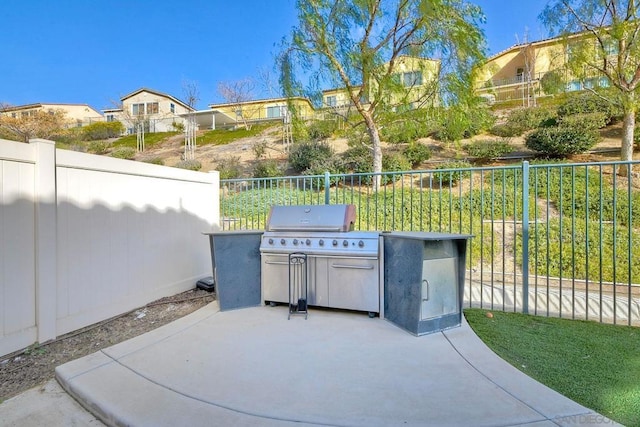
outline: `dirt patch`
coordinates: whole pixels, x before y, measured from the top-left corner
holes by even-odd
[[[158,300],[119,316],[98,323],[62,336],[55,340],[42,345],[34,345],[24,350],[0,358],[0,402],[53,379],[55,367],[142,334],[189,314],[214,300],[216,294],[197,289],[193,289],[176,295]]]

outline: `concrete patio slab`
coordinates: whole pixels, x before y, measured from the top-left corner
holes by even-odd
[[[191,425],[321,425],[344,426],[372,425],[503,426],[550,426],[601,423],[604,418],[531,379],[499,358],[484,345],[467,325],[440,333],[416,337],[379,318],[370,319],[366,314],[329,310],[310,310],[309,318],[297,317],[287,320],[287,307],[258,307],[221,312],[212,304],[172,324],[57,368],[56,375],[63,387],[83,405],[108,425],[156,426]]]

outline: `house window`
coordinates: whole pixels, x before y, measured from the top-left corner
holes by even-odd
[[[409,87],[418,86],[422,85],[422,72],[420,71],[413,71],[411,72],[407,72],[403,73],[402,78],[402,82],[405,87]]]
[[[17,115],[15,112],[11,114],[12,119],[13,118],[16,118],[17,116]]]
[[[148,115],[151,114],[158,114],[159,110],[158,102],[153,102],[155,103],[147,103],[146,106],[146,112]]]
[[[516,71],[516,82],[521,82],[523,81],[524,73],[524,69],[522,68],[517,68]]]
[[[137,104],[132,104],[132,113],[134,116],[143,115],[144,113],[144,103],[139,103]]]
[[[112,114],[108,114],[110,115],[106,115],[106,121],[109,122],[114,122],[115,120],[115,116]]]
[[[175,105],[174,103],[170,103],[170,111],[171,113],[175,113]]]
[[[582,89],[582,86],[579,80],[571,80],[567,85],[567,91],[577,91]]]
[[[267,107],[267,118],[277,118],[282,117],[282,108],[279,106],[274,106],[272,107]]]
[[[335,95],[333,96],[327,96],[325,100],[326,105],[330,107],[335,107],[337,104],[337,99]]]

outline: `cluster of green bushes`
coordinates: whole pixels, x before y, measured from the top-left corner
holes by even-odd
[[[495,140],[491,139],[484,140],[478,140],[466,145],[465,149],[470,156],[474,158],[479,162],[485,162],[497,159],[506,155],[512,152],[513,148],[507,141],[500,139]]]
[[[81,138],[86,141],[94,141],[120,137],[124,131],[124,127],[121,122],[115,121],[111,122],[95,122],[81,128]]]
[[[495,135],[505,137],[519,136],[528,132],[525,137],[525,143],[528,148],[552,158],[562,158],[575,154],[582,153],[592,148],[600,139],[598,130],[618,119],[620,113],[600,95],[592,93],[583,93],[564,97],[557,106],[534,107],[514,110],[508,116],[504,124],[494,126],[490,131]]]

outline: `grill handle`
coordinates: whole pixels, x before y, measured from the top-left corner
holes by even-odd
[[[294,232],[317,231],[328,231],[341,232],[345,230],[340,227],[315,226],[313,228],[307,227],[283,226],[279,227],[275,226],[268,227],[268,231],[278,231],[282,232],[282,231],[286,232],[290,231]]]
[[[283,265],[289,265],[289,262],[285,261],[265,261],[266,264]]]
[[[370,270],[374,269],[374,266],[368,265],[369,266],[354,265],[334,264],[332,264],[332,267],[335,268],[355,269]]]

